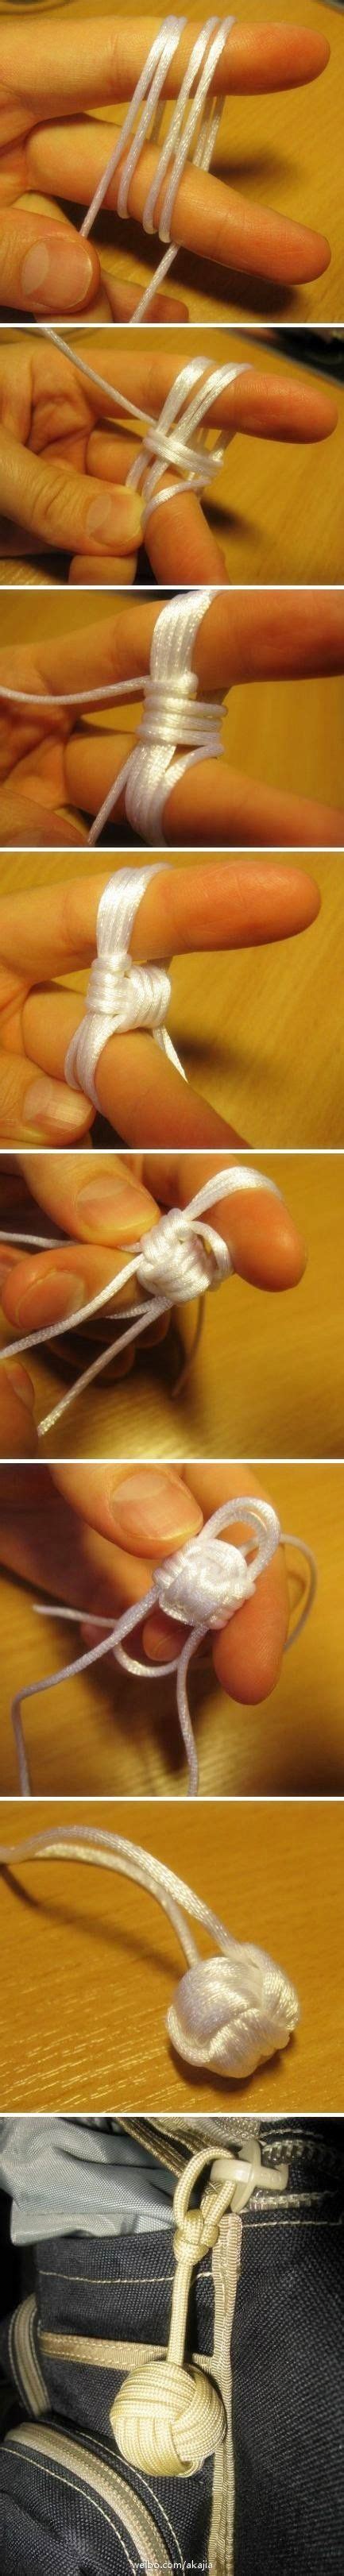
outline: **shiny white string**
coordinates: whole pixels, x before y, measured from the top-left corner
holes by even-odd
[[[157,1045],[185,1080],[183,1070],[164,1024],[171,996],[170,978],[165,965],[158,963],[151,965],[136,964],[132,958],[129,944],[137,912],[148,885],[157,874],[168,872],[159,863],[138,869],[125,868],[112,875],[100,898],[96,926],[97,956],[93,963],[85,1000],[85,1013],[67,1049],[64,1069],[66,1082],[73,1090],[81,1090],[98,1110],[99,1104],[95,1076],[100,1056],[109,1040],[121,1031],[149,1028]]]
[[[197,678],[192,668],[193,646],[201,623],[217,592],[208,587],[189,594],[185,592],[169,599],[159,613],[152,638],[149,673],[89,690],[55,694],[13,689],[0,681],[0,698],[20,706],[61,709],[71,707],[83,709],[124,696],[143,694],[144,705],[136,743],[103,801],[88,837],[88,846],[95,846],[119,799],[124,794],[125,810],[134,830],[150,845],[165,847],[162,824],[165,801],[188,769],[200,760],[220,756],[223,703],[199,699]]]
[[[207,1212],[210,1207],[242,1192],[264,1190],[280,1199],[281,1195],[275,1183],[250,1165],[232,1165],[211,1176],[184,1209],[169,1209],[135,1248],[119,1273],[72,1315],[73,1331],[109,1306],[114,1297],[135,1277],[144,1294],[142,1302],[134,1306],[134,1320],[112,1344],[100,1352],[73,1387],[69,1388],[53,1409],[38,1425],[40,1436],[45,1435],[58,1423],[76,1396],[82,1394],[110,1362],[175,1303],[181,1303],[204,1295],[207,1289],[217,1287],[235,1268],[233,1251],[207,1220]],[[45,1344],[71,1330],[71,1317],[67,1316],[27,1334],[4,1348],[0,1356],[3,1361],[11,1357]],[[9,1233],[1,1238],[10,1241],[14,1239]]]
[[[106,415],[110,401],[115,411],[119,409],[140,425],[146,423],[140,451],[126,477],[126,486],[141,489],[145,505],[142,520],[143,535],[152,512],[159,504],[179,498],[181,493],[196,492],[201,495],[222,471],[226,450],[235,432],[228,427],[224,441],[209,450],[200,436],[203,421],[220,396],[248,367],[247,363],[225,363],[214,369],[203,355],[187,362],[179,372],[157,418],[148,413],[147,406],[134,403],[96,371],[78,351],[71,350],[63,336],[48,324],[39,324],[39,331],[106,399]],[[155,488],[165,469],[172,469],[178,479],[159,491]]]
[[[0,1844],[0,1866],[8,1869],[19,1860],[75,1858],[86,1864],[92,1862],[130,1878],[160,1903],[177,1934],[188,1966],[179,1984],[166,2017],[167,2032],[179,2055],[189,2064],[211,2067],[214,2074],[244,2077],[287,2044],[299,2018],[298,1998],[294,1987],[266,1953],[251,1944],[236,1942],[213,1911],[163,1862],[121,1836],[83,1825],[51,1827],[20,1842]],[[216,1955],[203,1960],[189,1928],[189,1916],[214,1937],[218,1945]]]
[[[253,1594],[260,1576],[265,1573],[279,1545],[299,1545],[299,1541],[282,1537],[278,1516],[271,1505],[259,1498],[237,1496],[217,1508],[199,1534],[156,1567],[148,1592],[126,1610],[116,1622],[91,1616],[89,1624],[106,1630],[99,1642],[57,1673],[18,1692],[12,1704],[11,1715],[17,1753],[20,1793],[28,1797],[32,1792],[22,1724],[23,1702],[83,1672],[108,1653],[132,1676],[156,1680],[176,1671],[177,1714],[188,1767],[188,1795],[198,1795],[198,1761],[188,1699],[188,1674],[190,1662],[209,1631],[221,1630]],[[157,1607],[169,1618],[185,1626],[190,1631],[183,1646],[168,1663],[153,1664],[126,1653],[126,1639],[138,1625],[142,1626]],[[316,1571],[313,1552],[302,1546],[310,1574],[307,1594],[286,1644],[293,1644],[301,1632],[315,1597]],[[218,1540],[220,1530],[243,1522],[250,1535],[241,1546]],[[56,1617],[87,1623],[89,1613],[63,1607],[57,1607]],[[34,1605],[39,1615],[55,1615],[55,1605]]]
[[[196,37],[178,97],[174,104],[167,136],[161,145],[156,170],[145,201],[142,217],[143,229],[148,233],[157,233],[169,246],[136,307],[133,319],[135,324],[146,318],[152,302],[177,254],[178,244],[171,242],[171,229],[177,195],[187,161],[205,171],[209,170],[222,113],[222,101],[209,100],[209,94],[219,61],[235,21],[229,16],[221,22],[212,16]],[[89,236],[119,164],[121,168],[116,210],[122,221],[128,217],[128,201],[131,182],[148,135],[155,146],[160,141],[162,117],[162,95],[167,75],[187,20],[170,15],[164,20],[155,37],[122,126],[81,227],[83,237]],[[163,202],[158,212],[162,188]]]

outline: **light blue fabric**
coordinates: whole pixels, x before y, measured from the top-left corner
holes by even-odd
[[[176,2178],[110,2119],[67,2119],[60,2115],[53,2117],[8,2116],[0,2118],[0,2187],[11,2197],[11,2237],[19,2245],[78,2230],[93,2235],[131,2233],[166,2228],[172,2218],[172,2201]]]

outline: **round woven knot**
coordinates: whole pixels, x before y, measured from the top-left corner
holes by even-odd
[[[149,965],[136,965],[128,952],[119,949],[105,958],[97,957],[92,965],[86,1000],[86,1012],[91,1015],[98,1014],[111,1021],[114,1033],[131,1029],[137,1026],[155,1028],[163,1024],[167,1015],[171,996],[171,985],[167,970],[159,964]]]
[[[217,2071],[236,2078],[248,2076],[261,2063],[273,2056],[276,2050],[286,2046],[298,2019],[298,2000],[294,1988],[270,1958],[258,1948],[233,1944],[232,1956],[218,1954],[188,1969],[179,1984],[167,2016],[167,2030],[174,2046],[189,2063],[215,2067]]]
[[[165,1561],[155,1572],[154,1583],[160,1608],[187,1624],[218,1629],[225,1625],[228,1618],[254,1591],[254,1568],[249,1566],[241,1550],[225,1541],[208,1538],[205,1529],[198,1537]]]
[[[226,2428],[225,2410],[219,2393],[208,2376],[189,2363],[187,2368],[166,2361],[140,2367],[124,2382],[111,2411],[111,2426],[120,2452],[128,2464],[154,2475],[185,2476],[195,2474],[225,2436]]]
[[[182,1211],[173,1210],[166,1213],[149,1232],[141,1248],[137,1264],[137,1275],[139,1282],[151,1296],[166,1298],[166,1303],[181,1302],[204,1294],[208,1288],[215,1288],[229,1275],[232,1267],[231,1257],[225,1244],[208,1222],[195,1221],[192,1225]]]

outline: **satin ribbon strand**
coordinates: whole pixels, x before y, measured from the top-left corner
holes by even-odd
[[[74,1857],[84,1864],[92,1862],[128,1877],[158,1900],[176,1932],[187,1964],[166,2016],[166,2029],[174,2047],[187,2064],[211,2067],[214,2077],[246,2077],[255,2067],[286,2047],[299,2019],[298,1996],[290,1981],[267,1954],[252,1944],[236,1942],[218,1917],[175,1873],[151,1854],[123,1838],[99,1828],[74,1825],[49,1828],[18,1843],[0,1845],[0,1865],[8,1870],[17,1861]],[[189,1927],[189,1917],[215,1938],[218,1946],[216,1954],[205,1959],[199,1953]]]
[[[150,415],[146,405],[138,406],[104,378],[49,325],[40,324],[37,328],[42,336],[49,340],[92,385],[106,397],[106,425],[109,430],[108,405],[112,404],[114,411],[120,410],[141,427],[146,422],[141,447],[126,477],[126,487],[141,489],[145,504],[142,521],[143,536],[151,513],[161,503],[179,498],[181,492],[194,491],[201,495],[221,473],[227,447],[235,433],[227,429],[225,440],[208,449],[201,440],[201,428],[210,408],[237,377],[247,371],[248,363],[225,363],[213,368],[206,357],[199,355],[186,363],[179,372],[158,416]],[[156,487],[164,468],[173,470],[177,479],[157,493]],[[199,443],[191,444],[193,436]]]
[[[96,1069],[104,1047],[112,1037],[122,1031],[149,1027],[154,1041],[166,1055],[184,1080],[183,1069],[165,1027],[165,1015],[171,997],[171,986],[166,964],[143,965],[134,963],[130,950],[130,941],[138,909],[148,886],[155,876],[166,872],[158,862],[145,868],[124,868],[112,876],[102,893],[97,911],[96,932],[97,954],[92,966],[86,997],[84,1015],[69,1045],[65,1059],[65,1080],[72,1089],[83,1091],[97,1110],[100,1106],[95,1079]]]
[[[142,225],[147,233],[156,233],[168,246],[158,266],[136,306],[133,320],[136,324],[146,318],[153,300],[177,255],[178,244],[171,242],[171,229],[176,199],[187,161],[205,172],[210,168],[222,111],[222,100],[208,100],[212,82],[225,45],[235,22],[231,16],[220,21],[213,16],[198,33],[172,114],[167,135],[161,144],[156,171],[143,206]],[[163,93],[166,77],[186,23],[185,18],[170,16],[164,20],[153,41],[126,115],[81,227],[83,238],[89,237],[117,169],[121,165],[116,211],[121,221],[127,218],[130,186],[148,136],[155,146],[160,142],[163,111]],[[163,202],[158,212],[162,190]]]
[[[207,1633],[224,1627],[254,1592],[260,1577],[267,1569],[280,1544],[286,1545],[274,1507],[259,1498],[237,1496],[218,1507],[197,1537],[172,1554],[155,1570],[150,1590],[115,1621],[91,1618],[89,1624],[105,1630],[105,1635],[72,1663],[35,1685],[31,1684],[14,1697],[11,1713],[17,1751],[20,1793],[29,1797],[31,1790],[22,1723],[22,1707],[26,1700],[80,1674],[110,1652],[131,1677],[156,1680],[177,1672],[177,1712],[188,1768],[188,1795],[195,1796],[198,1790],[198,1761],[188,1699],[187,1683],[190,1660],[204,1641]],[[142,1626],[157,1605],[172,1622],[172,1645],[174,1620],[188,1628],[184,1647],[166,1664],[153,1664],[127,1653],[127,1639],[135,1627]],[[305,1547],[302,1551],[311,1570],[311,1581],[296,1626],[288,1643],[295,1642],[309,1614],[316,1590],[316,1571],[313,1553]],[[250,1537],[241,1545],[217,1544],[222,1530],[245,1523]],[[67,1619],[87,1622],[88,1612],[66,1610]],[[41,1615],[50,1615],[49,1605],[34,1605]],[[64,1618],[64,1608],[57,1608],[56,1616]],[[287,1544],[299,1545],[294,1539]]]
[[[128,695],[143,696],[143,712],[135,743],[98,812],[88,838],[88,847],[95,847],[123,792],[125,797],[125,810],[135,832],[149,846],[165,847],[163,836],[163,813],[166,799],[194,762],[221,754],[222,703],[199,700],[196,676],[192,668],[193,647],[204,615],[217,594],[210,587],[169,597],[158,616],[151,643],[149,674],[132,680],[105,684],[102,689],[63,694],[40,693],[13,689],[0,682],[0,698],[15,705],[41,707],[83,707]]]
[[[120,1350],[127,1346],[174,1303],[188,1302],[190,1298],[203,1296],[208,1288],[214,1288],[231,1275],[235,1267],[233,1250],[206,1220],[209,1208],[243,1192],[263,1190],[280,1199],[277,1185],[251,1165],[231,1164],[210,1177],[185,1208],[169,1209],[140,1241],[119,1273],[73,1314],[73,1328],[97,1315],[134,1275],[144,1291],[143,1305],[134,1308],[134,1320],[115,1343],[101,1353],[38,1426],[41,1437],[60,1419],[76,1395],[80,1395]],[[0,1357],[4,1362],[16,1352],[18,1356],[71,1330],[71,1317],[38,1328],[4,1347]],[[10,1232],[2,1238],[11,1241]]]

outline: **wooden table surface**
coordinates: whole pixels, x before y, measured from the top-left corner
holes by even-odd
[[[195,1810],[162,1805],[152,1815],[148,1805],[121,1802],[87,1806],[87,1820],[129,1836],[179,1872],[212,1906],[238,1938],[259,1944],[281,1963],[298,1988],[302,2018],[289,2049],[238,2085],[188,2068],[171,2053],[165,2031],[165,2015],[183,1969],[175,1934],[159,1907],[126,1880],[64,1861],[22,1863],[0,1876],[2,1975],[0,2014],[2,2106],[13,2111],[184,2111],[241,2108],[255,2112],[338,2112],[344,2109],[343,2013],[341,1984],[343,1851],[343,1804],[269,1804],[200,1806]],[[21,1804],[0,1808],[1,1842],[18,1839],[28,1824]],[[50,1823],[46,1806],[33,1802],[29,1814],[33,1832]],[[71,1821],[71,1810],[58,1802],[53,1821]],[[86,1819],[80,1803],[72,1818],[82,1824]]]
[[[343,577],[344,386],[329,381],[329,393],[335,396],[339,415],[337,429],[328,441],[302,447],[237,435],[228,449],[221,475],[205,507],[223,553],[229,582],[339,582]],[[206,330],[202,329],[202,352],[211,364],[245,363],[293,385],[326,390],[326,377],[292,362],[253,331]],[[21,553],[19,529],[17,557],[0,554],[0,584],[66,584],[68,559],[38,552]],[[97,336],[79,326],[78,332],[67,331],[71,353],[76,345],[100,373],[112,345],[113,378],[116,383],[116,353],[142,345],[142,331],[131,327],[129,343],[127,331],[117,326],[115,341],[110,329],[99,328]],[[185,360],[185,338],[181,327],[170,329],[168,344],[177,372]],[[145,332],[146,358],[166,348],[166,330],[147,326]],[[12,344],[15,358],[17,333],[6,331],[2,337]],[[176,563],[176,578],[183,580],[183,565]],[[190,345],[192,355],[198,343],[196,334]]]
[[[283,789],[324,802],[336,809],[344,806],[343,723],[343,675],[334,677],[257,682],[232,688],[222,728],[223,752],[233,768],[276,789]],[[80,599],[78,593],[51,591],[8,591],[4,594],[2,612],[2,645],[36,643],[94,627],[95,679],[97,668],[97,625],[112,614],[129,613],[126,591],[111,592],[111,607],[106,593],[84,591]],[[92,730],[96,722],[116,732],[123,732],[123,705],[92,716]],[[127,729],[137,723],[137,711],[132,699],[125,712]],[[121,838],[121,825],[116,832],[116,814],[114,818],[114,847]]]
[[[236,1276],[224,1283],[217,1295],[208,1296],[200,1345],[183,1388],[173,1396],[177,1358],[174,1322],[165,1343],[138,1356],[132,1375],[105,1388],[102,1379],[74,1404],[44,1444],[44,1457],[245,1457],[343,1457],[343,1318],[344,1196],[342,1155],[255,1154],[255,1164],[278,1184],[308,1246],[308,1263],[303,1279],[295,1289],[275,1295],[253,1289]],[[64,1363],[58,1375],[56,1357],[29,1355],[39,1419],[67,1383]],[[179,1310],[183,1348],[195,1321],[195,1308]]]
[[[176,1046],[194,1087],[255,1147],[268,1140],[270,1147],[338,1147],[344,1144],[343,941],[344,925],[344,873],[342,853],[293,854],[292,866],[315,877],[321,893],[321,911],[306,935],[250,950],[213,953],[210,973],[208,952],[173,959],[170,1025]],[[90,865],[88,853],[51,852],[0,853],[0,897],[29,891],[84,877]],[[169,853],[169,864],[175,869],[196,864],[201,853]],[[84,992],[87,978],[83,974],[71,980]],[[121,854],[109,859],[109,868],[121,867]],[[230,862],[235,870],[239,853],[234,853]]]
[[[343,317],[343,234],[342,193],[344,76],[343,67],[343,28],[340,14],[322,5],[322,0],[299,0],[299,6],[286,0],[279,14],[291,25],[310,28],[330,42],[331,56],[325,73],[311,86],[273,96],[232,98],[224,102],[217,144],[212,163],[213,173],[246,195],[251,203],[271,207],[287,217],[322,231],[331,245],[331,264],[323,276],[305,286],[279,289],[261,280],[226,270],[205,259],[179,252],[169,291],[185,295],[190,320],[216,321],[258,318],[272,320],[335,322]],[[137,225],[118,223],[113,215],[103,215],[97,235],[106,287],[106,270],[123,282],[136,280],[140,293],[158,264],[158,245],[149,243]],[[240,19],[246,24],[275,23],[277,0],[241,0]],[[126,0],[126,16],[137,17],[147,14],[146,0]],[[84,0],[71,0],[66,17],[84,22]],[[186,13],[190,25],[200,18],[199,0],[190,0]],[[20,17],[12,11],[10,21],[20,41]],[[37,45],[39,31],[38,20],[33,11],[32,34]],[[113,13],[112,0],[102,0],[102,15]],[[226,16],[226,0],[218,0],[218,17]],[[105,308],[105,297],[96,306],[100,319]],[[120,122],[120,111],[113,110],[113,123]]]
[[[273,1465],[265,1467],[263,1481],[279,1513],[281,1526],[312,1546],[318,1566],[318,1592],[307,1627],[285,1659],[275,1693],[254,1709],[229,1701],[214,1676],[208,1652],[189,1683],[195,1722],[202,1796],[222,1797],[341,1794],[344,1784],[342,1567],[344,1526],[344,1478],[341,1466]],[[174,1678],[140,1684],[106,1661],[44,1699],[34,1699],[23,1715],[34,1791],[49,1797],[113,1796],[185,1799],[186,1780],[176,1716]],[[2,1649],[0,1692],[0,1796],[16,1794],[18,1777],[9,1711],[12,1698],[22,1682],[33,1684],[61,1666],[78,1648],[78,1634],[52,1617],[44,1621],[34,1616],[35,1589],[2,1571],[0,1586],[0,1614]],[[300,1558],[290,1547],[287,1556],[292,1610],[300,1603]],[[1,1469],[0,1498],[4,1505],[7,1470]]]

